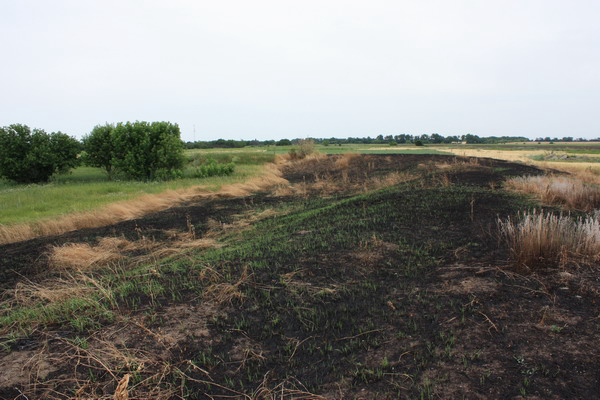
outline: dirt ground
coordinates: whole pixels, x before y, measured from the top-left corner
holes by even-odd
[[[566,270],[553,267],[527,274],[511,265],[509,252],[495,234],[496,220],[531,205],[530,201],[505,192],[501,183],[508,177],[543,173],[534,167],[505,161],[437,155],[377,155],[325,156],[283,165],[282,172],[290,186],[248,197],[181,205],[131,221],[0,246],[0,288],[7,299],[25,282],[40,284],[64,275],[54,272],[49,260],[53,248],[71,243],[95,244],[103,237],[121,237],[131,241],[147,240],[165,247],[193,229],[194,237],[215,236],[224,247],[211,253],[170,254],[170,261],[154,260],[156,281],[167,289],[157,296],[132,290],[131,298],[118,298],[110,305],[117,317],[80,332],[67,324],[48,324],[16,337],[6,325],[0,338],[11,338],[0,350],[0,399],[118,398],[119,384],[128,375],[128,398],[194,398],[379,399],[384,398],[467,399],[593,399],[600,393],[600,281],[597,265]],[[130,252],[119,268],[150,263],[144,249]],[[269,209],[271,217],[251,218]]]

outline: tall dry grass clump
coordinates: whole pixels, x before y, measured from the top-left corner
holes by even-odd
[[[361,157],[361,155],[357,153],[348,153],[338,156],[335,161],[335,165],[336,169],[344,169],[348,168],[353,161],[353,160],[357,159]]]
[[[585,183],[578,179],[565,176],[525,176],[510,179],[506,181],[506,187],[513,190],[534,195],[547,204],[561,205],[571,209],[590,211],[596,208],[600,207],[600,187]]]
[[[574,219],[567,215],[561,214],[557,215],[534,210],[533,212],[524,212],[519,214],[516,219],[499,219],[498,223],[501,237],[506,241],[511,252],[512,259],[518,266],[530,269],[534,269],[546,266],[565,266],[569,264],[587,264],[598,261],[600,257],[600,214],[596,213],[592,216]]]

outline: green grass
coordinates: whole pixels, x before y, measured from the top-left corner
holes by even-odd
[[[199,185],[205,186],[211,190],[217,190],[221,185],[243,181],[260,173],[261,166],[257,164],[237,165],[233,174],[225,177],[219,176],[199,179],[190,177],[192,171],[186,171],[187,177],[178,180],[155,182],[123,181],[109,181],[104,173],[99,168],[79,167],[70,174],[57,176],[49,184],[23,185],[16,185],[5,182],[0,182],[0,224],[8,225],[55,217],[65,214],[92,210],[113,202],[131,199],[147,193],[158,193],[166,190],[184,188]]]
[[[258,149],[255,151],[250,151],[243,149],[222,150],[218,149],[211,149],[209,150],[190,150],[186,151],[186,156],[190,162],[204,162],[208,159],[211,158],[219,163],[234,163],[237,165],[259,165],[270,162],[274,162],[275,158],[276,152],[268,150]]]
[[[513,150],[527,151],[536,150],[557,151],[576,154],[600,154],[600,143],[596,142],[588,142],[578,143],[574,142],[570,143],[556,143],[552,144],[546,143],[528,142],[526,143],[489,144],[461,144],[451,145],[445,144],[427,145],[436,148],[442,148],[477,149],[510,151]]]

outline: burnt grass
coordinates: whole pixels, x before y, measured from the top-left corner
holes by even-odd
[[[74,232],[0,247],[5,288],[14,286],[20,275],[43,283],[45,256],[48,246],[79,241],[95,242],[98,237],[147,235],[162,241],[165,229],[186,230],[190,220],[199,234],[208,231],[208,219],[229,223],[237,213],[274,208],[281,213],[254,223],[250,229],[225,233],[220,239],[224,247],[176,255],[146,267],[140,266],[124,280],[106,275],[119,305],[105,308],[143,322],[146,329],[126,331],[124,346],[157,353],[179,369],[160,384],[180,388],[174,398],[267,398],[267,387],[285,398],[307,398],[306,393],[340,399],[412,398],[417,399],[494,398],[592,399],[600,394],[600,312],[597,274],[584,270],[568,271],[573,278],[565,282],[561,271],[551,266],[538,273],[524,274],[510,267],[508,251],[496,235],[496,219],[536,205],[529,200],[501,190],[501,183],[507,176],[541,173],[533,167],[482,158],[475,163],[459,157],[424,155],[370,155],[353,158],[346,171],[353,178],[405,170],[419,175],[417,179],[380,190],[363,193],[342,193],[327,197],[277,198],[268,194],[175,207],[164,212],[104,228]],[[55,398],[69,398],[70,376],[88,380],[92,369],[68,359],[33,388],[25,385],[0,388],[0,398],[16,398],[22,390],[30,398],[46,398],[50,381]],[[98,318],[92,310],[81,310],[97,322],[77,331],[67,317],[41,328],[65,338],[91,337],[118,324],[114,318]],[[295,169],[284,170],[284,177],[292,183],[309,182],[325,175],[338,179],[333,156]],[[17,352],[42,346],[56,352],[66,351],[62,343],[44,341],[39,330],[5,342],[0,361]],[[167,332],[174,324],[182,327],[167,357],[152,332]],[[95,388],[95,395],[110,397],[116,387],[114,383]],[[111,382],[110,374],[95,367],[92,381]],[[218,299],[213,289],[228,286],[235,295]],[[441,172],[431,165],[459,161],[464,164]],[[119,374],[132,373],[133,367],[123,367]],[[153,268],[153,274],[139,274],[143,268]],[[207,279],[207,271],[217,271],[214,279]],[[144,377],[134,375],[134,382],[142,382]]]

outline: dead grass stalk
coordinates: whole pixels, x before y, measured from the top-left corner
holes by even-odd
[[[534,210],[533,212],[523,212],[515,219],[499,219],[498,224],[501,237],[508,245],[513,260],[516,265],[531,270],[542,267],[556,265],[563,267],[570,264],[583,264],[595,262],[600,258],[600,222],[597,215],[574,219],[567,215],[557,215]]]
[[[534,195],[546,204],[561,205],[571,209],[590,211],[600,206],[600,188],[594,185],[585,183],[578,179],[572,177],[551,175],[549,176],[528,176],[512,178],[506,181],[506,187],[513,190]]]

